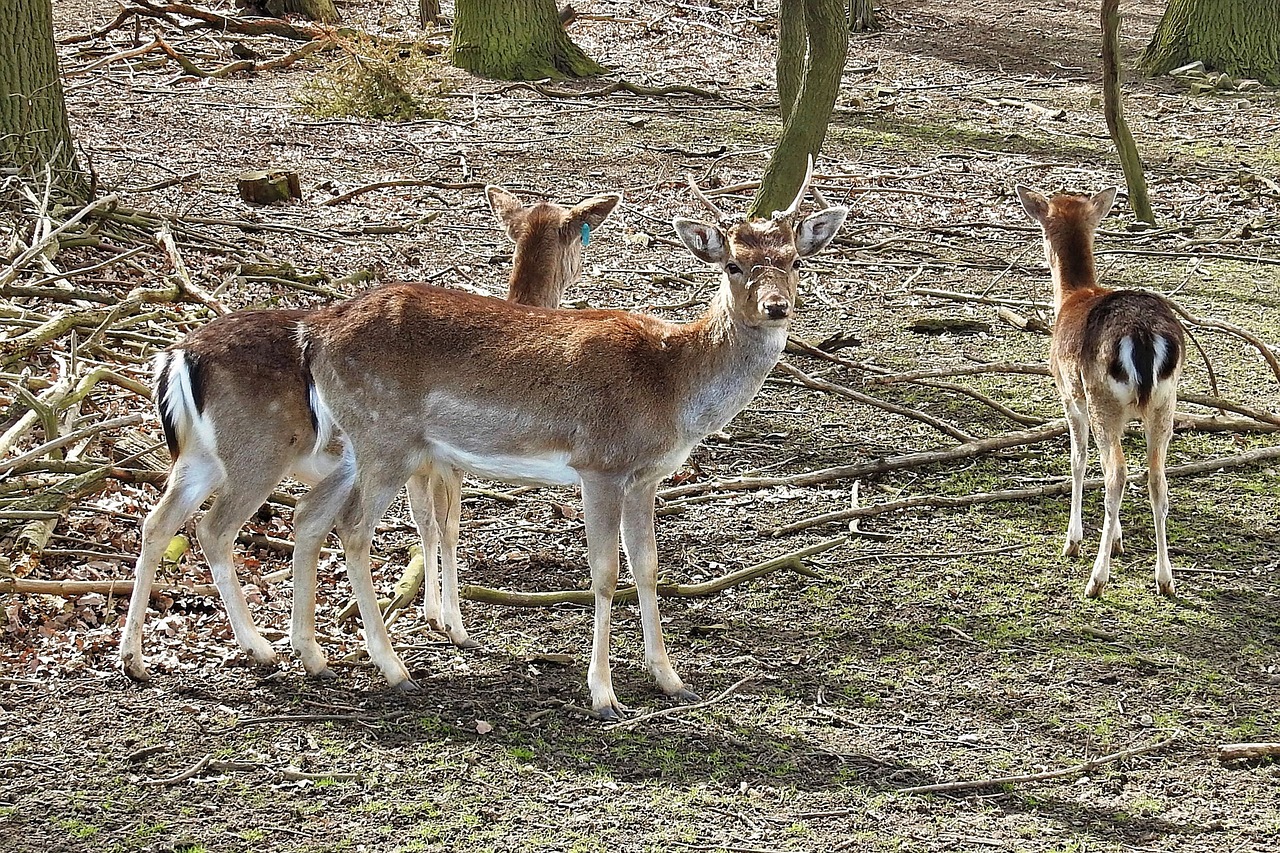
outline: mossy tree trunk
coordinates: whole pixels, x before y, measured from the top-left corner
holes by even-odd
[[[848,49],[848,0],[792,0],[780,4],[780,29],[777,74],[783,125],[781,136],[763,176],[761,186],[752,202],[749,215],[766,216],[776,210],[785,209],[793,200],[806,171],[808,158],[820,151],[839,89]]]
[[[451,59],[454,65],[479,76],[508,80],[533,80],[546,78],[587,77],[602,74],[607,70],[587,56],[567,35],[562,25],[554,0],[456,0]]]
[[[78,164],[66,111],[52,31],[52,9],[50,0],[0,0],[0,103],[0,167],[40,175],[46,165],[51,169],[55,183],[66,193],[76,198],[84,198],[88,192],[88,180]]]
[[[1254,78],[1273,86],[1280,85],[1280,3],[1275,0],[1170,0],[1152,39],[1138,60],[1139,69],[1150,75],[1156,75],[1197,60],[1202,61],[1207,68],[1225,72],[1234,77]]]
[[[1118,8],[1119,0],[1102,0],[1101,7],[1104,114],[1110,135],[1116,147],[1125,177],[1130,204],[1138,220],[1154,224],[1155,219],[1148,195],[1143,166],[1135,141],[1124,117],[1123,110],[1118,53],[1118,35],[1120,20]]]

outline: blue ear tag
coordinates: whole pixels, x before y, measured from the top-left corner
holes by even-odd
[[[585,249],[589,245],[590,241],[590,227],[588,223],[584,222],[581,228],[582,245]]]

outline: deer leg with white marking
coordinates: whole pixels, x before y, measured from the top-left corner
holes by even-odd
[[[1088,462],[1089,422],[1087,407],[1085,400],[1066,397],[1064,404],[1071,442],[1071,454],[1070,458],[1072,482],[1069,523],[1066,541],[1062,554],[1067,557],[1075,557],[1079,555],[1083,537],[1082,506],[1083,486]]]
[[[612,603],[619,575],[619,539],[623,497],[620,485],[608,478],[584,478],[582,488],[584,515],[592,589],[595,601],[592,652],[588,672],[588,682],[593,710],[603,720],[618,720],[628,711],[618,700],[612,685],[609,659]]]
[[[393,648],[384,622],[372,578],[370,554],[375,528],[404,484],[418,467],[398,459],[387,460],[358,458],[355,485],[342,513],[336,518],[336,527],[342,544],[347,573],[363,624],[368,655],[371,661],[381,672],[391,687],[404,691],[417,691],[417,684],[413,682],[405,665]]]
[[[1174,583],[1166,536],[1166,522],[1168,511],[1168,490],[1165,471],[1167,449],[1173,432],[1173,400],[1166,404],[1153,407],[1146,420],[1145,426],[1147,447],[1148,481],[1149,496],[1152,510],[1157,553],[1155,575],[1158,591],[1168,597],[1174,597]]]
[[[315,639],[316,576],[321,547],[350,496],[354,477],[354,463],[348,452],[336,469],[297,502],[294,513],[295,544],[292,563],[293,591],[294,595],[291,619],[291,646],[309,676],[323,678],[336,678],[336,674],[329,668],[326,656]]]
[[[658,483],[633,486],[624,498],[621,520],[623,543],[629,566],[637,587],[645,647],[645,661],[657,684],[664,694],[685,702],[697,702],[699,697],[685,686],[671,664],[664,644],[656,592],[658,567],[655,531],[655,497]]]
[[[256,483],[242,475],[236,479],[234,489],[228,488],[220,491],[212,506],[197,524],[197,535],[226,610],[236,641],[255,663],[261,666],[273,665],[277,659],[272,646],[257,630],[237,575],[234,560],[234,546],[237,532],[247,518],[267,500],[279,479],[275,470],[260,471]]]
[[[1095,598],[1099,596],[1109,580],[1110,565],[1113,544],[1119,537],[1119,515],[1127,477],[1127,469],[1121,442],[1124,428],[1124,418],[1098,412],[1093,424],[1104,474],[1105,498],[1105,517],[1100,539],[1098,554],[1085,593],[1086,597]]]
[[[445,623],[442,615],[439,567],[440,547],[440,532],[433,497],[433,478],[428,474],[417,474],[409,479],[406,486],[411,516],[419,533],[424,563],[423,582],[423,618],[432,629],[443,633]]]
[[[120,645],[120,659],[125,673],[136,680],[144,681],[149,679],[142,650],[142,632],[156,571],[172,538],[214,489],[219,468],[217,461],[193,455],[193,458],[181,457],[175,464],[162,497],[145,519],[142,530],[142,547],[135,569],[135,579]]]
[[[470,638],[464,625],[460,608],[457,551],[459,537],[461,506],[462,472],[450,466],[441,466],[434,471],[433,480],[436,522],[441,532],[441,574],[443,590],[442,611],[443,620],[441,629],[455,646],[466,649],[478,648],[480,644]]]

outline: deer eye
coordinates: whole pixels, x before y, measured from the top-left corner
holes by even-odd
[[[740,266],[730,261],[725,267],[726,271],[731,275],[737,276],[742,274],[742,270]]]
[[[801,260],[797,258],[793,261],[792,266],[792,270],[798,270],[802,268],[802,264]]]

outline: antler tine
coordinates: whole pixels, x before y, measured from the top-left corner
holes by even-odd
[[[814,168],[814,160],[811,153],[808,157],[806,174],[792,203],[785,211],[775,211],[772,218],[776,220],[779,219],[793,217],[797,212],[808,189],[813,176]]]
[[[705,206],[716,216],[717,222],[730,218],[704,194],[699,188],[693,175],[689,174],[687,177],[690,189],[697,200]]]
[[[809,188],[819,208],[825,209],[831,207],[830,203],[821,192],[815,184]]]

